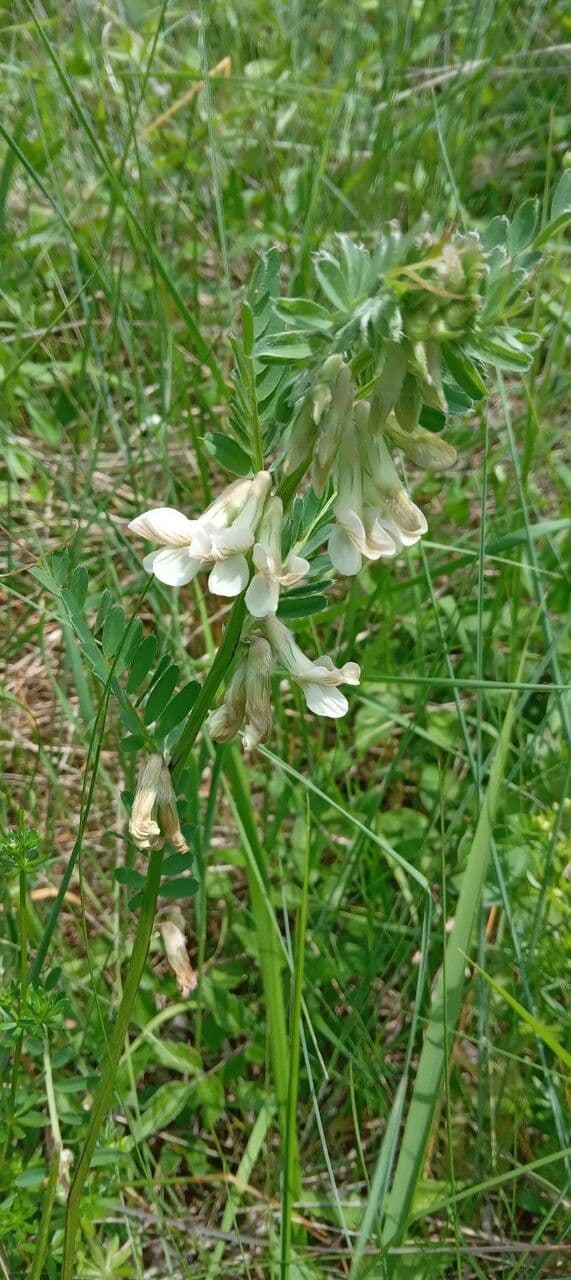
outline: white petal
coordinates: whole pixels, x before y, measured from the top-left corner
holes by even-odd
[[[262,573],[268,574],[271,570],[270,563],[270,557],[264,546],[259,543],[255,543],[253,550],[252,557],[255,568]]]
[[[144,557],[142,562],[145,573],[152,574],[154,571],[154,564],[157,557],[161,554],[160,550],[155,550]]]
[[[128,527],[131,532],[169,547],[183,547],[190,544],[197,522],[189,520],[184,514],[168,506],[147,511],[129,523]]]
[[[247,561],[242,554],[228,556],[215,564],[208,578],[208,587],[213,594],[228,597],[232,597],[240,594],[248,584],[249,572]]]
[[[308,708],[316,714],[335,719],[345,715],[349,705],[346,697],[338,688],[309,683],[303,686],[303,691]]]
[[[231,556],[238,552],[243,552],[249,549],[254,543],[254,535],[251,529],[247,527],[241,527],[235,523],[226,529],[218,530],[211,534],[211,555],[216,560]]]
[[[150,571],[164,584],[175,587],[185,585],[195,577],[200,567],[200,561],[190,557],[187,548],[178,550],[166,549],[152,554],[152,564]],[[151,557],[145,557],[144,564],[146,568]]]
[[[290,630],[278,619],[270,615],[266,618],[265,626],[267,634],[281,664],[295,677],[307,677],[312,678],[314,666],[313,661],[308,658],[297,644]]]
[[[214,500],[206,510],[203,517],[205,522],[215,528],[225,527],[236,515],[244,504],[251,490],[252,482],[251,478],[239,478],[226,487]]]
[[[350,661],[344,664],[340,671],[343,683],[354,685],[358,685],[360,681],[361,670],[359,664]]]
[[[347,576],[354,576],[360,572],[362,565],[362,556],[360,551],[349,538],[344,530],[339,525],[335,525],[330,535],[328,545],[328,554],[335,569],[340,573]]]
[[[301,581],[308,573],[310,569],[310,563],[304,558],[290,553],[279,575],[279,580],[282,586],[290,587]]]
[[[263,574],[255,574],[248,587],[245,598],[246,604],[249,612],[253,617],[262,618],[270,614],[276,614],[279,600],[279,586],[276,581]]]
[[[208,561],[211,557],[214,528],[201,520],[196,522],[195,529],[192,537],[191,548],[192,554],[198,558]]]
[[[400,539],[398,539],[394,532],[389,533],[377,516],[376,512],[365,509],[367,546],[373,550],[375,554],[370,557],[375,559],[393,557],[401,547]]]

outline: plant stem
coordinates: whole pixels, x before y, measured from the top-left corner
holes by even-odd
[[[117,1069],[148,954],[161,878],[163,853],[162,849],[151,851],[138,923],[123,994],[109,1043],[101,1077],[95,1096],[86,1137],[69,1193],[66,1220],[62,1280],[73,1280],[75,1242],[79,1221],[80,1201],[99,1133],[111,1103]],[[245,612],[244,600],[241,596],[234,603],[220,647],[190,714],[172,763],[173,782],[179,780],[190,751],[216,695],[218,688],[231,661],[240,638]]]
[[[21,1014],[28,983],[27,939],[26,894],[27,890],[26,871],[21,869],[19,875],[18,927],[19,945],[20,988],[18,1006]],[[18,1080],[21,1064],[24,1036],[23,1031],[20,1031],[14,1050],[11,1075],[10,1094],[7,1109],[6,1127],[0,1151],[0,1155],[2,1159],[9,1151],[16,1108]]]
[[[40,1280],[48,1248],[51,1217],[57,1189],[60,1165],[60,1149],[56,1148],[53,1153],[50,1165],[48,1180],[45,1191],[39,1228],[35,1244],[35,1250],[33,1262],[29,1275],[29,1280]]]
[[[287,1107],[289,1079],[288,1065],[290,1056],[286,1022],[282,974],[283,957],[274,914],[268,896],[268,876],[266,851],[258,835],[243,763],[238,752],[231,748],[225,753],[224,768],[232,797],[234,809],[249,856],[246,861],[248,886],[256,932],[265,1001],[268,1017],[271,1061],[281,1137],[285,1153],[289,1142],[290,1184],[292,1199],[298,1199],[301,1192],[301,1172],[297,1134],[295,1128],[288,1134]]]
[[[240,596],[236,600],[230,613],[222,641],[206,679],[191,710],[185,727],[173,756],[170,767],[174,787],[179,782],[187,759],[199,731],[212,705],[219,686],[227,671],[239,642],[246,611],[244,597]]]
[[[62,1280],[74,1280],[74,1266],[75,1240],[79,1223],[79,1208],[84,1185],[99,1133],[109,1108],[115,1084],[116,1072],[147,957],[153,925],[161,877],[163,856],[162,848],[151,851],[140,913],[123,994],[109,1043],[101,1077],[95,1096],[85,1141],[69,1192],[66,1220]]]
[[[27,890],[26,881],[26,874],[25,870],[20,870],[19,875],[19,931],[20,953],[20,999],[22,1002],[25,996],[28,983],[27,942],[26,894]]]
[[[291,1015],[288,1093],[287,1099],[286,1132],[284,1146],[282,1204],[280,1273],[281,1280],[289,1280],[291,1264],[292,1222],[292,1208],[296,1178],[295,1164],[297,1143],[297,1128],[296,1121],[299,1079],[299,1064],[301,1035],[304,958],[307,920],[309,878],[309,839],[310,829],[309,804],[306,808],[306,838],[302,892],[297,919],[294,964],[294,980],[293,1003]]]

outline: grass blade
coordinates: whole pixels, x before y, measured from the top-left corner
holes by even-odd
[[[309,886],[309,853],[310,819],[309,803],[306,801],[306,835],[302,893],[297,919],[294,964],[294,983],[290,1033],[289,1076],[283,1167],[280,1280],[289,1280],[291,1272],[292,1206],[296,1176],[295,1162],[297,1139],[296,1119],[299,1083],[299,1068],[302,1016],[302,1001],[305,945]]]
[[[422,1171],[433,1119],[437,1110],[445,1067],[448,1038],[453,1036],[458,1023],[463,997],[465,960],[481,896],[500,791],[503,781],[515,714],[515,694],[507,710],[461,884],[453,927],[446,948],[443,968],[438,976],[425,1040],[422,1048],[387,1210],[382,1239],[384,1247],[400,1244],[404,1237],[409,1219],[415,1190]]]

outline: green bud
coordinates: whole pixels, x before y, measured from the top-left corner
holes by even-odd
[[[371,423],[381,428],[388,415],[393,409],[399,397],[407,369],[408,351],[408,346],[406,342],[398,343],[390,342],[385,345],[381,366],[377,378],[371,402]]]
[[[395,406],[395,415],[402,428],[408,431],[413,431],[418,424],[422,403],[422,396],[417,379],[408,371],[404,379],[400,394]]]
[[[397,421],[394,415],[390,415],[385,427],[385,434],[414,464],[424,469],[439,471],[453,466],[457,459],[457,453],[454,447],[445,440],[442,436],[436,435],[417,424],[413,431],[403,430]]]

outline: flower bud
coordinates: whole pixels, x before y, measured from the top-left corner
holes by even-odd
[[[381,429],[388,415],[393,409],[399,397],[407,369],[408,351],[408,343],[387,342],[385,347],[381,366],[377,378],[371,401],[371,425],[373,429]]]
[[[144,761],[140,771],[129,823],[129,832],[136,845],[141,849],[161,848],[162,841],[160,828],[154,816],[156,807],[163,766],[163,757],[157,753],[151,755]]]
[[[267,640],[260,636],[253,636],[249,650],[246,667],[246,721],[243,738],[244,749],[249,751],[256,747],[260,741],[264,741],[270,734],[273,720],[271,702],[271,676],[273,665],[273,651]]]
[[[317,433],[316,425],[313,418],[313,403],[312,394],[310,391],[305,397],[299,400],[296,406],[297,412],[291,430],[284,463],[284,471],[286,475],[291,475],[309,458],[313,449]]]
[[[325,410],[320,420],[320,430],[315,448],[312,466],[312,484],[317,497],[322,496],[334,462],[338,452],[343,431],[350,421],[353,403],[353,387],[350,369],[342,360],[336,374],[329,407]],[[322,371],[334,361],[338,361],[341,357],[330,357]],[[327,373],[334,372],[332,366]]]
[[[413,431],[418,425],[422,403],[422,395],[417,380],[411,373],[407,373],[404,379],[399,396],[394,408],[395,415],[401,427],[407,431]]]
[[[413,463],[424,469],[440,471],[453,466],[457,459],[456,449],[441,436],[427,430],[419,425],[412,431],[403,430],[397,422],[394,415],[390,415],[385,426],[385,434]]]

